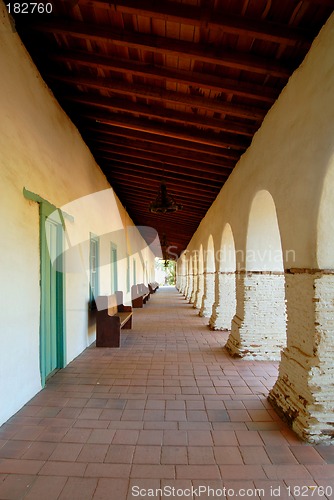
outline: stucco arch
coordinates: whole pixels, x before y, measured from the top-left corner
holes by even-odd
[[[187,260],[188,264],[187,277],[187,289],[185,297],[188,301],[190,301],[193,290],[193,281],[194,277],[193,266],[193,257],[194,259],[193,253],[190,253]]]
[[[192,292],[190,296],[189,301],[190,303],[195,304],[197,289],[198,291],[198,251],[193,251],[192,254],[192,262],[193,266],[192,267],[193,279],[193,283]]]
[[[194,308],[200,309],[202,305],[202,301],[204,292],[204,271],[203,246],[201,243],[199,246],[199,250],[197,251],[196,249],[197,259],[197,284],[195,292],[194,303]]]
[[[283,263],[282,249],[281,240],[275,204],[271,194],[266,190],[259,190],[254,197],[250,209],[247,231],[246,244],[246,257],[245,259],[247,271],[279,271],[283,272],[284,268]]]
[[[215,251],[214,242],[212,234],[210,234],[207,243],[206,249],[204,252],[204,291],[201,308],[199,314],[202,316],[208,317],[210,318],[212,314],[212,310],[215,299]]]
[[[236,256],[234,239],[232,229],[230,224],[226,222],[221,237],[220,249],[216,253],[216,266],[217,270],[215,284],[215,299],[209,324],[212,329],[219,330],[231,330],[231,323],[236,311]]]
[[[274,200],[270,193],[266,190],[259,190],[255,194],[250,206],[246,236],[246,254],[239,256],[238,262],[245,262],[245,269],[238,269],[238,274],[236,282],[236,296],[237,300],[236,313],[233,319],[231,333],[226,345],[231,354],[245,356],[252,359],[280,359],[280,354],[286,343],[286,317],[285,294],[285,283],[280,233]]]
[[[317,229],[316,254],[317,264],[319,269],[334,269],[334,198],[333,194],[334,188],[334,153],[330,160],[327,172],[324,178],[323,188],[319,208],[317,224]]]
[[[213,237],[210,233],[210,235],[208,239],[206,249],[204,253],[204,270],[207,272],[215,272],[215,249]]]
[[[198,255],[198,273],[203,273],[204,269],[203,256],[203,246],[201,243],[199,248]]]
[[[236,272],[236,256],[234,238],[231,226],[229,223],[226,223],[223,230],[221,238],[220,250],[217,253],[217,267],[220,272]]]

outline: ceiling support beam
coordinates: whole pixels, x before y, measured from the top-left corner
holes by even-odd
[[[226,158],[222,156],[210,156],[201,153],[182,150],[172,147],[164,146],[138,140],[131,140],[115,137],[108,137],[96,135],[90,139],[89,144],[93,144],[95,150],[96,145],[98,150],[108,151],[112,154],[115,150],[114,147],[121,148],[136,157],[136,152],[149,153],[152,160],[160,161],[171,164],[179,165],[178,163],[174,163],[173,159],[187,160],[191,161],[191,169],[196,170],[210,172],[214,173],[223,167],[229,174],[235,165],[235,161]],[[161,160],[155,157],[155,155],[162,155],[167,158]],[[135,151],[128,151],[129,149]]]
[[[115,30],[111,30],[109,26],[95,25],[69,20],[59,20],[54,18],[49,21],[44,18],[42,22],[31,23],[28,29],[55,34],[99,42],[109,42],[116,46],[125,47],[128,49],[135,49],[144,50],[163,55],[164,57],[169,55],[179,57],[185,59],[190,58],[198,62],[207,63],[262,75],[282,78],[289,78],[292,69],[278,61],[274,62],[272,59],[260,57],[249,53],[245,54],[212,49],[192,42],[184,41],[152,35]]]
[[[172,125],[145,119],[140,119],[115,113],[99,111],[94,109],[84,109],[81,107],[78,116],[92,119],[97,123],[115,125],[129,129],[160,135],[177,139],[181,139],[185,141],[196,142],[212,146],[216,146],[223,148],[239,150],[244,151],[249,145],[251,141],[240,138],[237,139],[234,134],[222,133],[218,134],[213,132],[209,134],[196,129],[190,131],[182,127],[172,126]]]
[[[251,137],[253,136],[258,127],[253,125],[246,125],[238,124],[232,121],[202,115],[191,112],[189,113],[176,111],[171,109],[160,106],[151,106],[146,104],[136,103],[129,100],[84,93],[74,93],[72,94],[65,94],[61,97],[67,101],[79,103],[89,106],[106,109],[108,111],[124,112],[149,118],[157,119],[180,124],[184,124],[193,126],[210,128],[220,132],[224,132]]]
[[[44,54],[47,60],[56,61],[110,71],[116,72],[130,76],[138,76],[152,79],[164,82],[171,82],[188,86],[195,89],[208,89],[219,93],[232,94],[237,96],[249,98],[271,104],[275,101],[279,93],[278,89],[258,84],[245,82],[223,77],[216,74],[205,74],[194,71],[190,72],[185,70],[167,68],[138,61],[131,61],[113,58],[108,56],[92,54],[87,52],[75,51],[60,51],[54,52],[50,51]]]
[[[211,162],[210,156],[217,157],[217,159],[222,157],[228,159],[235,164],[240,155],[234,151],[225,147],[211,146],[202,144],[198,142],[192,142],[176,138],[167,137],[148,132],[141,132],[137,130],[126,129],[110,125],[95,124],[84,128],[87,130],[87,137],[100,137],[103,141],[104,137],[108,143],[108,136],[112,139],[119,137],[125,140],[139,140],[147,142],[152,147],[162,146],[169,149],[174,148],[182,152],[194,154],[200,153],[205,155],[209,163]]]
[[[206,29],[215,30],[235,35],[240,35],[246,33],[252,38],[269,42],[294,46],[297,42],[308,50],[310,46],[310,35],[306,30],[302,30],[294,27],[288,27],[280,24],[262,20],[258,21],[229,15],[225,13],[213,12],[211,8],[200,7],[193,5],[180,4],[175,10],[175,3],[169,1],[159,2],[155,0],[140,0],[140,7],[138,5],[138,0],[114,0],[111,4],[110,0],[79,0],[79,5],[92,5],[103,9],[111,9],[117,12],[126,14],[137,15],[140,8],[140,14],[164,21],[184,24]],[[331,1],[326,0],[327,4]]]
[[[115,146],[113,147],[103,146],[95,149],[99,153],[98,157],[107,155],[108,156],[116,161],[121,158],[124,157],[135,162],[138,160],[143,160],[143,165],[147,164],[152,165],[152,168],[159,169],[163,168],[166,172],[173,170],[185,171],[189,176],[202,177],[204,172],[212,178],[223,175],[227,177],[231,174],[232,168],[226,168],[222,160],[221,165],[197,164],[190,160],[172,157],[167,157],[163,155],[153,154],[147,151],[135,150],[130,150],[127,148]]]

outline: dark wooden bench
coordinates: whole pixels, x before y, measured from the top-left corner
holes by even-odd
[[[145,303],[149,300],[150,296],[150,292],[148,287],[142,283],[141,284],[137,284],[132,286],[131,289],[131,293],[132,307],[135,308],[142,308]]]
[[[159,288],[159,284],[156,282],[150,282],[152,283],[148,283],[148,286],[151,294],[157,292],[155,291]]]
[[[96,323],[96,347],[120,347],[120,333],[122,328],[127,329],[132,329],[132,307],[123,305],[123,292],[115,292],[117,293],[107,296],[98,296],[96,299],[97,310]]]

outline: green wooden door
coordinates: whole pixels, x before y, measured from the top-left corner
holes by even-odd
[[[47,379],[59,369],[64,366],[64,283],[62,263],[63,232],[58,212],[54,212],[54,208],[43,202],[40,206],[40,223],[41,241],[41,314],[40,337],[40,364],[42,385],[44,386]]]
[[[115,293],[118,289],[118,279],[117,260],[117,248],[112,242],[111,244],[111,293]]]

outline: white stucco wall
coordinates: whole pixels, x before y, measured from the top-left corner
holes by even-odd
[[[101,236],[101,258],[106,264],[101,268],[100,293],[110,293],[110,244],[103,235],[110,233],[110,242],[119,230],[118,236],[123,242],[117,242],[120,253],[125,240],[122,230],[129,234],[126,245],[130,254],[131,284],[133,277],[133,258],[137,260],[137,282],[153,279],[154,257],[136,230],[130,230],[132,223],[76,129],[64,113],[43,81],[8,20],[6,8],[0,3],[0,150],[1,194],[0,198],[1,226],[0,356],[0,425],[41,389],[39,362],[40,280],[39,225],[39,205],[23,197],[23,188],[37,194],[57,207],[62,208],[74,218],[73,222],[66,220],[67,230],[65,237],[73,245],[81,242],[81,256],[75,259],[78,266],[71,267],[71,261],[66,276],[66,339],[67,363],[71,360],[95,339],[95,324],[88,316],[89,233]],[[123,258],[119,263],[118,273],[119,289],[126,291],[126,273],[127,259]],[[145,274],[143,265],[147,267]]]

